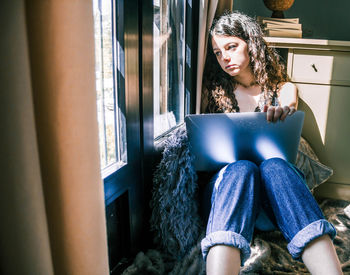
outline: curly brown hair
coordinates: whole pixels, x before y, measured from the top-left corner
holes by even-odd
[[[203,93],[204,100],[208,102],[204,112],[214,113],[217,112],[239,112],[239,107],[233,91],[234,91],[237,85],[237,81],[231,76],[222,70],[213,52],[211,40],[213,35],[235,36],[243,40],[247,43],[250,60],[250,65],[255,78],[255,82],[261,87],[262,92],[257,110],[262,110],[263,105],[276,105],[273,101],[276,97],[278,91],[279,85],[289,80],[285,67],[278,54],[273,48],[269,48],[263,38],[263,33],[259,25],[256,20],[240,12],[226,12],[214,21],[210,30],[208,48],[203,79],[203,87],[206,93]]]

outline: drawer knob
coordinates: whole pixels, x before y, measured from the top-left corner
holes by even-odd
[[[311,67],[315,70],[313,71],[318,72],[317,68],[316,68],[315,64],[312,64]]]

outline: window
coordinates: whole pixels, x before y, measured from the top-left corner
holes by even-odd
[[[183,121],[185,116],[189,109],[185,94],[185,38],[186,0],[173,1],[169,0],[154,0],[153,5],[154,10],[153,17],[154,52],[153,71],[154,109],[154,136],[155,138]]]
[[[122,100],[123,94],[123,82],[119,80],[123,78],[124,70],[124,54],[118,38],[118,25],[115,19],[115,12],[114,1],[110,0],[93,0],[95,31],[95,46],[96,68],[96,83],[99,136],[100,155],[101,167],[104,177],[124,165],[127,161],[125,116],[124,116]]]
[[[100,157],[106,209],[107,235],[110,273],[119,274],[120,264],[123,258],[128,258],[132,250],[136,250],[142,235],[142,228],[144,216],[144,202],[142,188],[141,153],[142,153],[140,140],[141,134],[141,122],[139,100],[140,91],[138,81],[139,76],[137,72],[139,62],[138,49],[135,45],[135,37],[128,34],[138,32],[139,15],[137,8],[137,0],[93,0],[93,5],[95,28],[96,83],[99,134]]]
[[[129,0],[92,0],[94,6],[96,62],[96,80],[100,149],[101,164],[104,187],[107,223],[108,243],[111,273],[118,268],[121,257],[126,257],[140,245],[144,239],[144,226],[147,216],[145,202],[148,181],[151,177],[154,138],[162,134],[183,121],[188,109],[190,87],[185,86],[185,81],[189,71],[187,62],[191,59],[185,43],[187,33],[185,21],[190,13],[185,13],[192,0],[153,0],[149,1]],[[154,32],[153,44],[147,42]],[[153,51],[153,60],[149,58]]]

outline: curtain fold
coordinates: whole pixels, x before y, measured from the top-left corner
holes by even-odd
[[[47,275],[54,274],[53,270],[42,186],[34,116],[26,34],[24,1],[15,0],[13,1],[1,1],[0,6],[0,81],[1,85],[0,98],[0,165],[1,169],[0,180],[0,273],[5,275],[28,274]]]
[[[198,43],[197,70],[196,91],[196,113],[199,114],[200,112],[201,101],[202,87],[203,74],[206,57],[207,43],[208,42],[209,30],[213,21],[213,19],[221,14],[226,10],[233,10],[233,0],[201,0],[199,7],[199,20]]]
[[[1,100],[1,152],[0,156],[2,169],[1,180],[0,273],[5,274],[85,274],[109,274],[103,187],[101,179],[98,149],[98,132],[96,108],[94,53],[94,37],[92,1],[82,0],[69,1],[65,0],[14,0],[1,2],[0,7],[1,53],[0,78],[2,83]]]

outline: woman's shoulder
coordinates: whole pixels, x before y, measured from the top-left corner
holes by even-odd
[[[298,94],[297,87],[294,83],[290,82],[284,82],[279,85],[279,89],[278,96],[280,102],[282,106],[292,106],[297,107],[298,98]]]
[[[297,89],[296,85],[294,83],[290,82],[283,82],[279,84],[278,87],[279,92],[286,91],[296,91]]]

